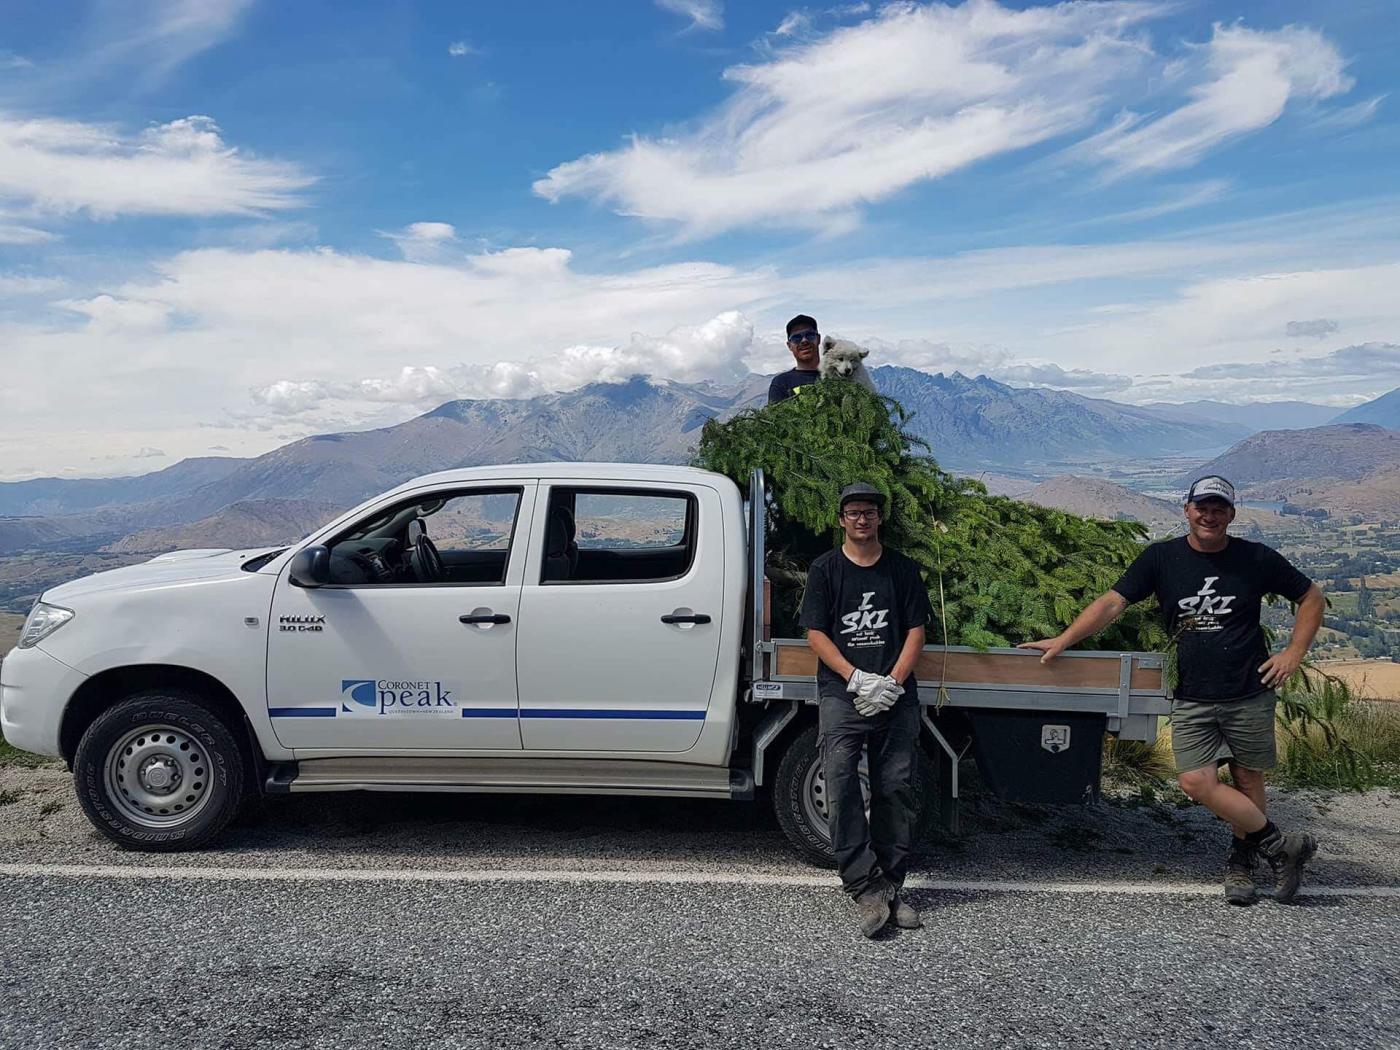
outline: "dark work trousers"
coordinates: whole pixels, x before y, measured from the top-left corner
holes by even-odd
[[[868,718],[858,713],[849,695],[823,695],[819,707],[819,729],[834,851],[844,891],[856,897],[887,882],[898,889],[903,884],[911,851],[916,799],[913,780],[920,719],[919,702],[906,694],[890,710]],[[858,769],[863,750],[867,751],[871,796],[869,821],[866,816]]]

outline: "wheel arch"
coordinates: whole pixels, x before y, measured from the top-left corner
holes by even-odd
[[[126,697],[141,691],[166,688],[197,692],[226,724],[238,743],[246,767],[256,785],[261,786],[265,764],[255,732],[235,694],[220,680],[206,672],[194,668],[170,664],[144,664],[109,668],[90,677],[76,690],[66,706],[60,724],[59,741],[62,757],[71,768],[80,741],[89,726],[104,712]]]

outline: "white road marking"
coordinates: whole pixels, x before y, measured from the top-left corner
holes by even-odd
[[[500,869],[445,870],[204,867],[37,864],[0,864],[0,876],[143,880],[252,882],[380,882],[592,884],[750,885],[801,888],[837,888],[834,875],[737,871],[707,872],[612,869],[602,870]],[[907,879],[906,888],[957,893],[1023,893],[1194,896],[1217,896],[1221,891],[1215,883],[1146,883],[979,880],[944,880],[915,876]],[[1400,898],[1400,885],[1304,887],[1300,895],[1323,897]]]

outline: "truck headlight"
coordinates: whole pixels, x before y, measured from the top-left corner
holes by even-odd
[[[33,646],[73,618],[74,614],[73,610],[40,601],[36,601],[27,618],[17,644],[17,648],[28,648]]]

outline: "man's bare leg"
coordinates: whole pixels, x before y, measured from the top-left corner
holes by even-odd
[[[1261,830],[1267,825],[1267,819],[1262,810],[1249,795],[1233,786],[1220,783],[1215,766],[1209,766],[1179,774],[1178,781],[1183,791],[1194,800],[1204,805],[1214,814],[1231,824],[1239,837]],[[1262,791],[1262,778],[1259,786]]]
[[[1267,800],[1264,783],[1264,775],[1262,771],[1252,769],[1231,761],[1228,766],[1234,787],[1251,801],[1260,813],[1267,817]],[[1236,824],[1233,829],[1236,838],[1243,839],[1247,831]]]

